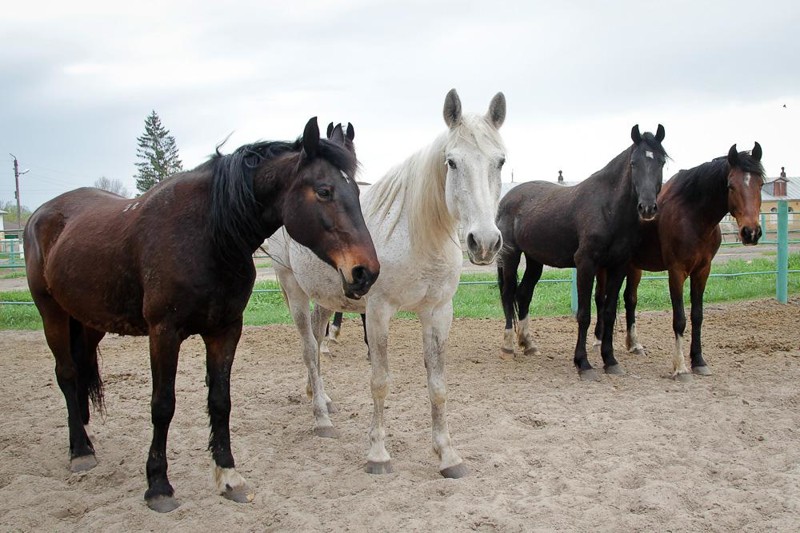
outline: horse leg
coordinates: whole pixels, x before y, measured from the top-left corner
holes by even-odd
[[[682,272],[669,270],[669,286],[670,296],[673,312],[673,329],[675,337],[675,343],[673,355],[673,364],[672,377],[681,381],[687,381],[691,379],[691,375],[686,365],[683,350],[683,340],[686,323],[686,319],[683,301],[683,288],[686,277]]]
[[[519,322],[517,337],[518,345],[523,348],[524,354],[538,356],[540,353],[529,333],[529,311],[535,287],[541,276],[543,268],[543,264],[538,262],[525,253],[526,261],[526,268],[516,294]]]
[[[151,416],[153,427],[153,435],[146,466],[148,485],[145,497],[148,507],[158,512],[170,512],[181,504],[173,497],[174,491],[167,477],[168,464],[166,453],[166,446],[169,427],[175,411],[175,380],[177,369],[179,349],[182,340],[175,328],[161,324],[156,326],[151,326],[149,338],[151,371],[153,386],[151,402]]]
[[[615,323],[619,293],[623,281],[625,276],[625,269],[624,265],[606,269],[607,276],[603,312],[603,331],[601,347],[601,354],[604,364],[604,371],[608,374],[613,374],[617,375],[624,374],[624,371],[615,358],[613,347],[613,332]]]
[[[501,349],[502,354],[506,354],[513,357],[514,351],[514,333],[513,329],[515,316],[515,302],[517,286],[517,271],[521,256],[521,250],[510,248],[507,244],[501,251],[497,261],[497,267],[498,283],[504,315],[506,320],[503,341]]]
[[[85,422],[88,422],[88,394],[82,394],[82,384],[86,383],[86,377],[81,375],[81,367],[76,360],[77,349],[81,347],[81,339],[73,339],[72,330],[80,325],[65,312],[49,295],[35,293],[36,304],[42,316],[45,336],[56,362],[55,369],[56,379],[64,397],[67,409],[69,437],[70,471],[75,473],[89,470],[97,465],[94,448],[86,431]],[[85,409],[82,400],[85,395],[86,401]]]
[[[624,296],[626,315],[626,348],[631,353],[642,356],[646,355],[644,348],[639,341],[635,322],[636,318],[635,314],[638,301],[638,289],[642,276],[642,270],[633,267],[629,267],[627,274]]]
[[[573,361],[579,373],[580,379],[586,381],[595,381],[601,379],[587,359],[586,341],[591,319],[591,301],[592,287],[595,274],[595,269],[592,263],[576,261],[577,272],[576,277],[578,297],[578,307],[576,315],[578,326],[578,334]]]
[[[294,322],[300,336],[303,347],[303,358],[308,373],[307,378],[306,393],[310,396],[312,404],[312,411],[315,419],[314,432],[317,436],[335,438],[336,434],[329,416],[327,401],[330,400],[325,392],[319,368],[319,346],[315,335],[309,308],[310,300],[292,275],[287,276],[281,276],[280,282]]]
[[[312,325],[312,331],[314,332],[315,338],[320,348],[316,358],[317,369],[320,377],[320,381],[322,381],[321,372],[321,366],[320,355],[325,337],[324,328],[329,324],[329,320],[332,312],[316,303],[312,313],[311,321]],[[327,408],[328,414],[332,414],[338,412],[332,401],[325,391],[323,386],[322,394]]]
[[[364,342],[367,347],[367,360],[371,359],[370,358],[369,347],[368,335],[367,334],[366,315],[367,314],[363,313],[361,314],[360,315],[362,324],[363,334],[363,338]]]
[[[324,335],[319,343],[320,347],[320,353],[328,354],[332,357],[333,355],[329,347],[329,343],[332,342],[336,343],[340,334],[343,313],[337,311],[333,316],[333,321],[330,323],[326,322]]]
[[[374,299],[370,299],[367,306],[367,327],[370,349],[371,378],[370,383],[373,402],[373,415],[369,431],[370,446],[367,457],[366,472],[373,474],[383,474],[392,472],[391,458],[385,446],[386,431],[384,418],[385,400],[388,394],[390,377],[388,363],[388,340],[389,322],[394,313],[394,309],[385,304],[380,304]]]
[[[593,348],[599,351],[602,342],[603,318],[604,299],[606,290],[606,272],[604,268],[599,268],[595,277],[596,281],[595,292],[595,304],[597,316],[594,334]]]
[[[208,383],[208,412],[211,426],[209,446],[214,464],[214,478],[218,492],[226,498],[239,503],[247,503],[253,500],[253,495],[248,488],[246,480],[236,471],[230,443],[230,413],[231,409],[230,390],[230,376],[236,348],[241,334],[242,324],[241,319],[212,335],[202,335],[206,348],[206,359]]]
[[[690,351],[691,364],[693,373],[706,376],[711,375],[711,372],[702,355],[701,339],[701,335],[703,319],[703,297],[706,284],[710,271],[710,264],[698,272],[692,273],[690,281],[691,313],[692,337]]]
[[[424,312],[419,314],[423,331],[423,347],[429,394],[431,405],[433,448],[441,460],[439,468],[441,475],[447,478],[462,478],[469,472],[452,444],[446,416],[446,405],[447,397],[445,371],[446,357],[446,345],[452,321],[453,309],[451,300],[441,306],[433,309],[430,313]]]

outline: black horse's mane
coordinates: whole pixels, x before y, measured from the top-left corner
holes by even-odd
[[[643,142],[651,149],[665,159],[668,159],[669,157],[661,142],[659,142],[651,132],[644,132],[641,136]]]
[[[726,156],[721,156],[690,169],[680,170],[672,179],[674,183],[674,194],[693,201],[706,199],[717,191],[716,195],[719,196],[719,189],[727,189],[727,177],[730,167]],[[739,152],[738,159],[738,167],[745,172],[755,173],[763,177],[765,172],[762,164],[747,152]]]
[[[212,245],[217,252],[227,258],[231,250],[250,254],[254,246],[258,246],[265,237],[261,217],[262,206],[254,194],[254,179],[262,166],[288,154],[295,154],[299,157],[303,149],[302,137],[293,142],[279,141],[264,141],[242,146],[229,155],[219,153],[219,147],[214,155],[196,170],[212,171],[210,218]],[[354,155],[343,146],[325,139],[320,139],[317,157],[324,159],[349,176],[354,177],[357,169],[357,161]],[[292,176],[302,167],[302,161],[298,160],[291,168]],[[273,175],[275,179],[294,177]]]

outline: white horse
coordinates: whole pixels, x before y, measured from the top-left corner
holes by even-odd
[[[433,448],[440,458],[440,471],[444,477],[459,478],[468,472],[452,444],[446,418],[445,350],[453,315],[452,299],[457,289],[463,260],[459,231],[463,231],[470,260],[476,264],[491,264],[502,245],[502,237],[495,223],[501,184],[501,169],[505,160],[505,148],[498,130],[506,116],[505,96],[500,92],[492,98],[487,115],[463,114],[458,93],[453,89],[446,96],[443,113],[448,129],[431,144],[392,169],[363,195],[361,206],[381,264],[381,275],[368,293],[358,300],[345,298],[338,273],[280,230],[267,241],[275,269],[302,340],[315,421],[315,434],[328,437],[336,436],[329,414],[336,411],[324,390],[319,365],[319,343],[324,336],[325,326],[333,311],[366,312],[366,325],[372,371],[371,386],[374,409],[369,435],[370,443],[366,471],[375,474],[391,472],[390,456],[385,446],[384,402],[388,392],[390,379],[387,352],[389,321],[399,309],[415,312],[422,323],[424,356],[432,414]],[[312,318],[309,301],[316,302]]]

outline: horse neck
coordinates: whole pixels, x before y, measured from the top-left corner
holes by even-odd
[[[672,195],[680,199],[681,204],[687,207],[688,215],[692,217],[697,227],[716,227],[728,211],[728,201],[727,180],[729,169],[727,162],[710,162],[685,172],[682,177],[680,173],[675,179],[681,179],[682,183],[676,183]]]
[[[591,183],[596,180],[604,184],[608,195],[607,201],[615,206],[614,212],[617,217],[618,222],[627,224],[629,218],[638,220],[637,207],[638,202],[630,168],[630,159],[633,147],[622,152],[613,159],[601,170],[597,172],[584,182],[595,191],[597,185]],[[632,208],[626,208],[629,203]]]
[[[411,250],[418,252],[436,252],[456,237],[457,221],[448,210],[445,194],[446,177],[445,150],[447,139],[447,133],[443,133],[429,146],[417,152],[400,165],[394,168],[371,188],[368,215],[384,218],[391,212],[395,214],[393,220],[387,220],[390,225],[387,233],[387,238],[392,234],[402,216],[406,218],[410,235]]]

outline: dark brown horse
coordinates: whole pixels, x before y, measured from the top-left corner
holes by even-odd
[[[736,218],[741,242],[745,245],[756,245],[762,233],[759,221],[764,170],[761,164],[762,150],[757,141],[751,153],[738,151],[734,144],[727,155],[688,170],[682,170],[666,182],[658,198],[658,215],[654,221],[642,224],[642,240],[633,255],[628,272],[624,295],[627,328],[626,345],[629,351],[644,355],[644,350],[637,338],[635,322],[635,309],[637,302],[637,291],[643,270],[656,271],[668,270],[669,288],[673,311],[673,328],[675,336],[675,346],[673,354],[673,376],[682,380],[690,379],[691,375],[686,366],[683,351],[683,340],[686,324],[683,296],[683,288],[687,277],[691,279],[690,288],[692,335],[690,353],[692,372],[701,375],[709,375],[710,371],[702,355],[701,336],[703,317],[703,296],[713,259],[721,244],[720,222],[728,211]],[[603,307],[604,277],[601,272],[598,276],[596,303],[599,309]],[[598,338],[604,325],[599,319],[594,333]]]
[[[516,309],[519,315],[517,342],[527,354],[538,352],[529,334],[528,315],[533,292],[545,265],[563,268],[577,267],[578,304],[577,318],[579,328],[573,361],[582,379],[599,379],[587,358],[586,339],[590,322],[592,286],[597,269],[606,268],[608,272],[607,294],[611,295],[606,311],[606,323],[601,350],[605,372],[615,374],[623,372],[613,355],[613,321],[616,311],[615,305],[631,254],[639,239],[639,221],[651,219],[656,215],[656,197],[661,187],[663,166],[667,155],[661,144],[666,132],[660,124],[655,135],[650,133],[640,134],[638,125],[631,130],[632,145],[617,156],[604,168],[574,187],[566,187],[549,182],[537,181],[522,183],[510,191],[501,201],[496,222],[502,233],[504,245],[497,259],[498,280],[506,323],[502,351],[513,354],[514,349],[513,328]],[[517,271],[523,252],[526,259],[526,269],[521,282],[517,285]]]
[[[320,139],[316,118],[310,119],[300,140],[293,142],[265,142],[243,146],[230,155],[217,155],[194,170],[170,177],[137,199],[127,199],[97,189],[85,188],[63,194],[38,208],[26,225],[24,244],[29,286],[43,321],[47,342],[56,359],[56,378],[67,403],[71,471],[87,470],[96,465],[95,450],[83,426],[89,422],[89,399],[102,408],[103,390],[97,363],[97,347],[106,332],[149,336],[153,389],[151,405],[153,435],[146,466],[148,488],[144,497],[152,510],[169,511],[179,506],[167,476],[166,440],[175,405],[175,381],[180,343],[192,334],[201,335],[207,351],[208,412],[210,419],[209,449],[214,461],[217,490],[235,502],[253,499],[244,479],[235,470],[230,441],[230,373],[242,326],[242,317],[256,276],[251,254],[280,226],[340,273],[344,293],[355,299],[366,293],[379,274],[379,266],[373,244],[362,217],[355,179],[356,159],[347,147],[340,127],[330,140]]]

